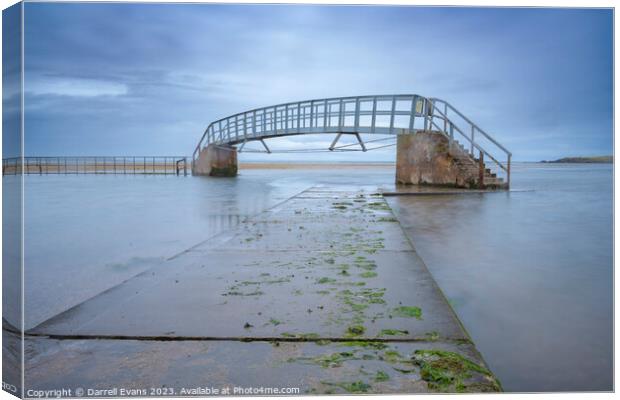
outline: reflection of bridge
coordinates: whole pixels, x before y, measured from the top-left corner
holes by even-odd
[[[436,98],[428,98],[418,95],[378,95],[319,99],[269,106],[240,113],[212,122],[205,131],[193,154],[193,169],[195,174],[224,175],[236,175],[236,144],[240,151],[249,141],[260,141],[267,153],[272,152],[264,140],[271,138],[307,134],[336,134],[329,150],[338,150],[351,145],[337,146],[342,135],[354,135],[361,151],[368,150],[361,134],[392,135],[398,139],[397,156],[397,180],[406,183],[434,183],[447,184],[454,183],[458,186],[477,186],[508,187],[510,180],[511,153],[478,126],[447,102]],[[399,179],[399,164],[404,163],[405,157],[410,165],[405,165]],[[485,167],[484,158],[490,161],[495,173]],[[496,173],[502,174],[503,178],[497,177]]]

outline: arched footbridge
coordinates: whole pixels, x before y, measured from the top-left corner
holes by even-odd
[[[267,154],[272,152],[266,141],[271,138],[298,135],[320,134],[334,136],[330,146],[322,151],[366,151],[387,146],[378,142],[391,139],[397,147],[396,177],[398,182],[408,184],[429,184],[454,185],[458,187],[477,187],[508,188],[510,183],[511,153],[491,136],[448,102],[437,98],[398,94],[343,97],[308,100],[275,105],[242,112],[210,123],[201,138],[193,154],[192,170],[196,175],[229,176],[237,173],[237,152],[242,151],[247,142],[259,141]],[[338,144],[343,135],[351,135],[357,140],[352,144]]]

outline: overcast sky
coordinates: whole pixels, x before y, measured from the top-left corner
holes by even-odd
[[[447,99],[512,151],[516,160],[542,160],[574,155],[612,154],[612,12],[608,10],[301,6],[240,6],[169,4],[106,4],[26,3],[25,8],[25,51],[26,155],[189,155],[209,122],[251,108],[304,99],[365,94],[414,93]],[[328,153],[306,156],[315,159],[394,160],[394,148],[382,151],[341,155]],[[281,140],[280,146],[320,146],[330,139],[307,137]],[[241,160],[254,159],[247,153]]]

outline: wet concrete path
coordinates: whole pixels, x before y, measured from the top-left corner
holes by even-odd
[[[68,381],[84,387],[110,388],[125,385],[174,388],[176,396],[183,387],[211,385],[226,386],[300,387],[300,393],[402,393],[432,391],[477,391],[498,389],[482,360],[382,196],[373,192],[319,187],[308,190],[279,205],[241,223],[236,229],[225,232],[47,321],[29,331],[26,383],[39,388],[59,386]]]

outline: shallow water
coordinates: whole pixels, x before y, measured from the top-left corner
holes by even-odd
[[[399,219],[412,238],[415,246],[490,366],[508,391],[612,390],[613,308],[613,231],[612,165],[554,165],[536,164],[517,166],[514,171],[513,189],[531,189],[535,191],[455,196],[400,197],[389,200]]]
[[[612,390],[612,167],[608,165],[575,165],[521,164],[514,167],[513,188],[535,191],[453,196],[398,197],[388,199],[421,255],[493,371],[509,391],[576,390]],[[235,179],[164,176],[97,175],[79,176],[27,176],[25,191],[25,255],[26,325],[27,329],[119,283],[161,261],[238,223],[245,217],[260,212],[312,186],[337,185],[346,188],[393,188],[393,168],[361,168],[330,170],[245,170]],[[11,185],[11,177],[3,178],[3,185]]]

